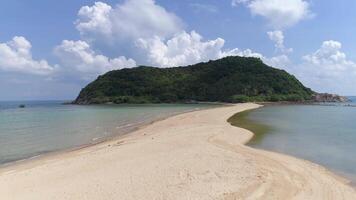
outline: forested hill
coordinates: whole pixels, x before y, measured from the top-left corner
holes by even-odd
[[[166,103],[204,101],[207,102],[234,102],[257,101],[298,101],[309,100],[314,92],[310,89],[305,87],[293,76],[284,71],[270,67],[263,63],[260,59],[234,56],[204,63],[200,63],[184,67],[161,68],[142,66],[134,68],[111,71],[99,77],[83,89],[77,98],[73,103],[79,104],[124,103]]]

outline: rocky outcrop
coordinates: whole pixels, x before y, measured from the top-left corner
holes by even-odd
[[[346,97],[334,94],[322,93],[317,93],[313,95],[312,98],[314,102],[349,102],[350,100]]]

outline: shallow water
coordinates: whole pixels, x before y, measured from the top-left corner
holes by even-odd
[[[90,106],[62,105],[62,101],[33,101],[29,102],[0,102],[0,164],[7,163],[40,155],[44,153],[67,149],[102,141],[110,137],[126,133],[136,128],[141,125],[149,123],[155,120],[176,114],[192,110],[213,107],[217,105],[189,104],[143,105],[112,105]],[[22,104],[26,104],[26,108],[18,108]]]
[[[254,147],[292,155],[301,158],[309,160],[322,165],[335,172],[346,177],[355,183],[356,181],[356,120],[356,107],[337,106],[297,105],[281,105],[279,106],[267,106],[263,108],[247,112],[239,116],[235,116],[235,123],[244,123],[243,127],[255,132],[256,136],[251,141],[249,145]]]

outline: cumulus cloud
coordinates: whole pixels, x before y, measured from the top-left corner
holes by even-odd
[[[285,48],[284,47],[284,35],[282,31],[271,31],[266,33],[268,34],[268,35],[271,41],[275,42],[275,47],[281,49]]]
[[[304,0],[232,0],[232,5],[237,6],[240,4],[247,6],[252,14],[260,16],[266,19],[271,26],[278,29],[289,27],[294,25],[300,21],[304,19],[308,18],[312,16],[310,9],[310,6],[308,2]]]
[[[330,40],[328,41],[324,41],[319,49],[313,53],[303,56],[303,59],[308,66],[313,66],[319,73],[317,74],[334,75],[338,74],[342,72],[348,72],[352,71],[355,72],[356,68],[356,64],[352,61],[347,59],[347,57],[345,53],[341,51],[342,45],[339,41]]]
[[[356,84],[355,76],[356,74],[356,63],[353,61],[347,58],[347,54],[342,51],[342,44],[338,41],[330,40],[323,42],[319,49],[312,53],[306,55],[302,57],[302,62],[298,64],[292,65],[289,66],[290,71],[298,77],[303,83],[319,92],[324,92],[328,89],[328,92],[335,93],[346,94],[351,91],[355,89],[351,87]]]
[[[288,71],[289,71],[289,66],[292,64],[288,56],[283,54],[281,55],[280,55],[268,58],[269,57],[263,57],[262,60],[267,64],[276,68],[284,69]]]
[[[78,13],[79,18],[76,22],[76,27],[80,34],[85,36],[88,35],[88,37],[92,37],[103,36],[109,37],[112,33],[112,24],[110,16],[112,11],[112,7],[109,5],[105,3],[101,2],[94,2],[96,3],[92,6],[85,6],[80,9]]]
[[[234,49],[230,50],[224,49],[225,39],[219,38],[208,40],[204,40],[200,34],[194,31],[189,33],[183,30],[181,21],[175,14],[171,13],[151,0],[128,0],[123,3],[118,5],[114,8],[107,4],[102,2],[97,2],[91,6],[85,6],[80,9],[78,13],[78,19],[76,22],[76,27],[79,31],[84,41],[93,48],[98,48],[97,43],[106,43],[112,45],[113,51],[132,58],[141,63],[148,64],[160,67],[166,67],[182,65],[187,65],[233,55],[252,57],[258,57],[271,63],[277,63],[277,57],[271,61],[260,54],[248,49],[246,50]],[[215,8],[205,4],[190,4],[196,9],[207,9],[214,12]],[[105,47],[99,45],[99,49],[105,52]],[[74,66],[85,66],[88,64],[79,65],[78,63]]]
[[[287,56],[279,56],[268,58],[249,49],[241,50],[237,48],[230,50],[224,48],[225,40],[221,38],[217,38],[212,40],[204,40],[200,34],[194,31],[189,33],[183,30],[181,20],[174,14],[169,12],[162,7],[156,4],[154,0],[127,0],[113,7],[103,2],[97,2],[91,6],[83,6],[78,13],[78,18],[75,24],[82,37],[82,41],[71,41],[65,40],[55,50],[56,55],[61,58],[63,66],[72,66],[77,71],[88,73],[100,73],[119,68],[123,66],[132,66],[136,65],[134,60],[121,57],[114,59],[110,59],[103,55],[98,55],[91,49],[98,49],[97,43],[105,43],[109,44],[119,53],[133,58],[141,63],[154,65],[160,67],[166,67],[192,64],[233,55],[260,58],[269,64],[277,66],[285,66],[289,60]],[[283,32],[271,32],[271,36],[280,49],[286,50],[284,47],[284,39]],[[202,9],[202,4],[192,4],[193,7]],[[107,48],[98,48],[103,52]],[[120,66],[114,64],[120,60]]]
[[[82,75],[88,76],[92,75],[94,76],[113,70],[117,69],[134,67],[136,66],[136,62],[123,56],[111,59],[103,55],[98,54],[93,51],[88,43],[80,40],[76,41],[67,40],[63,40],[59,46],[55,47],[54,52],[57,57],[61,60],[62,66],[67,68],[67,70],[72,70],[83,73]]]
[[[107,4],[102,2],[97,2],[92,6],[85,6],[80,9],[78,13],[78,19],[75,23],[77,29],[84,39],[93,42],[101,42],[103,41],[108,43],[119,42],[125,42],[128,40],[135,40],[138,38],[145,38],[154,36],[163,37],[171,36],[182,29],[183,24],[180,19],[174,14],[169,12],[162,7],[156,4],[154,0],[126,0],[123,4],[119,4],[114,8]]]
[[[30,74],[41,75],[47,75],[52,73],[55,71],[56,67],[49,65],[46,60],[33,60],[31,50],[32,46],[31,43],[24,37],[19,36],[15,36],[12,40],[5,43],[0,43],[0,70],[11,72],[17,72]]]
[[[293,51],[293,49],[291,48],[286,48],[284,44],[284,34],[283,32],[279,30],[274,30],[276,31],[271,31],[267,32],[269,39],[275,43],[275,48],[283,53],[289,53]]]
[[[142,38],[137,41],[137,46],[143,50],[144,50],[147,57],[148,62],[154,65],[165,67],[185,65],[193,64],[199,62],[207,61],[211,59],[216,59],[221,58],[227,56],[235,55],[253,57],[262,57],[262,54],[255,53],[250,50],[246,50],[242,51],[238,49],[227,50],[223,50],[224,45],[225,41],[221,37],[214,40],[210,40],[204,41],[201,35],[194,31],[190,33],[184,31],[180,33],[167,40],[165,40],[159,37],[155,37],[150,39],[142,39]]]

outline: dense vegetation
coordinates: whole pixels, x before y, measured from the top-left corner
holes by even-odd
[[[160,68],[142,66],[130,69],[123,69],[109,72],[99,77],[83,89],[74,103],[80,104],[121,103],[164,103],[201,101],[208,102],[236,102],[259,101],[303,101],[311,98],[313,91],[305,87],[293,76],[284,71],[267,66],[259,58],[233,57],[227,57],[219,60],[206,62],[184,67]]]

